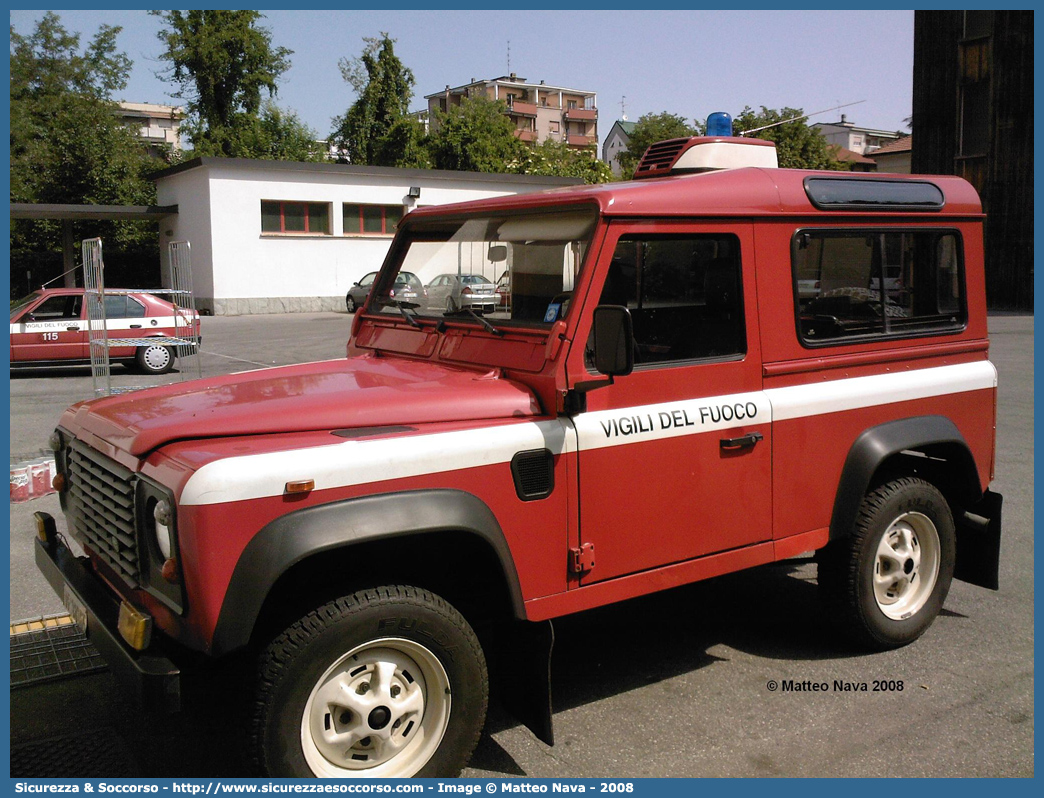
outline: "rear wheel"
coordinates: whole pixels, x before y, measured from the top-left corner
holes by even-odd
[[[864,497],[851,536],[832,542],[819,556],[819,583],[825,599],[846,633],[860,644],[877,649],[895,648],[910,643],[924,633],[940,612],[952,579],[955,560],[955,537],[953,520],[946,500],[933,485],[917,478],[902,478],[883,485]]]
[[[464,767],[476,744],[485,718],[489,682],[482,650],[471,627],[450,605],[428,591],[406,586],[388,586],[353,594],[326,604],[295,623],[273,641],[262,656],[253,728],[254,753],[261,767],[271,776],[337,777],[454,777]]]
[[[137,348],[135,359],[137,366],[142,372],[150,374],[162,374],[173,370],[175,357],[172,348],[158,344],[152,344]]]

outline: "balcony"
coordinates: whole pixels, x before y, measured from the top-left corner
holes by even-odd
[[[537,132],[530,130],[515,129],[517,130],[513,131],[515,136],[522,141],[527,142],[537,142]]]
[[[507,113],[512,115],[519,116],[536,117],[537,113],[537,106],[532,103],[522,102],[517,100],[507,106]]]
[[[564,113],[565,119],[573,121],[592,121],[597,120],[597,109],[589,109],[569,108]]]
[[[568,145],[575,146],[589,146],[597,144],[597,137],[593,136],[579,135],[568,135],[566,138]]]

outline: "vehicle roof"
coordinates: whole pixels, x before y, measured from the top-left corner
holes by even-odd
[[[131,296],[139,298],[147,302],[153,302],[165,305],[171,304],[167,300],[155,295],[154,290],[138,289],[106,288],[105,296]],[[82,287],[69,288],[64,287],[60,288],[45,288],[35,289],[32,293],[43,297],[56,296],[83,295],[86,290]],[[156,289],[161,293],[164,289]]]
[[[595,205],[603,216],[774,216],[797,215],[836,216],[851,215],[853,211],[835,210],[822,211],[814,207],[804,189],[803,179],[811,176],[828,177],[846,180],[874,180],[927,181],[937,185],[946,198],[943,210],[905,211],[904,216],[911,213],[946,217],[971,215],[982,216],[981,202],[973,187],[964,179],[954,176],[899,175],[876,173],[856,173],[766,168],[738,168],[631,181],[571,187],[416,209],[405,217],[408,223],[446,214],[535,209],[550,204]],[[897,211],[869,209],[855,211],[860,215],[895,216]]]

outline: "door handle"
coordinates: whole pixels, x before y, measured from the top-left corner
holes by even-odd
[[[735,438],[724,438],[720,440],[720,448],[723,450],[733,450],[752,447],[765,438],[759,431],[754,431]]]
[[[133,324],[129,326],[132,329],[139,329],[143,326],[139,324]]]
[[[67,326],[66,329],[68,331],[78,331],[81,329],[77,326]]]

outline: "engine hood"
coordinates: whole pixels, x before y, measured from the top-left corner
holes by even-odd
[[[504,378],[498,369],[481,371],[464,369],[427,362],[365,356],[274,368],[171,385],[81,403],[67,410],[60,423],[72,432],[86,431],[133,455],[140,456],[174,440],[460,421],[527,417],[541,414],[539,403],[529,388]]]

